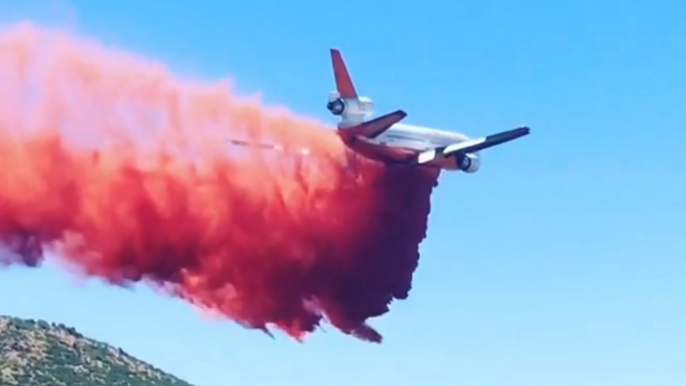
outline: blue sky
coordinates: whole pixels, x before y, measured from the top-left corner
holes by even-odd
[[[65,2],[0,0],[0,22],[28,19],[69,29],[165,62],[180,75],[208,78],[233,77],[242,93],[260,92],[268,103],[285,105],[301,114],[332,121],[323,107],[332,83],[328,47],[341,48],[359,91],[375,99],[378,111],[405,108],[408,122],[480,135],[528,124],[533,130],[529,137],[483,154],[483,169],[475,175],[445,173],[434,196],[428,236],[409,300],[393,304],[392,312],[371,322],[386,336],[383,345],[366,344],[327,327],[301,345],[279,333],[276,340],[224,321],[209,320],[184,303],[161,296],[144,287],[131,291],[78,280],[51,266],[36,270],[13,268],[0,272],[0,313],[59,321],[113,344],[201,386],[238,385],[447,385],[482,386],[677,385],[686,383],[686,255],[686,160],[684,156],[686,106],[686,4],[675,1],[630,2],[577,0],[573,2],[520,1],[360,1],[318,2],[301,0],[236,2],[202,1],[81,1]]]

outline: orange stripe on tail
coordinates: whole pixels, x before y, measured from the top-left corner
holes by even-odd
[[[337,90],[342,98],[356,98],[358,96],[346,66],[339,50],[335,49],[331,49],[331,55],[335,79]]]

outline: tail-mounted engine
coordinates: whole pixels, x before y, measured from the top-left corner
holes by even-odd
[[[326,106],[329,111],[334,115],[341,116],[344,121],[361,121],[372,115],[374,111],[374,104],[368,97],[348,98],[341,98],[337,92],[332,92],[329,96],[329,100]]]
[[[342,115],[345,111],[346,106],[344,101],[340,98],[328,102],[326,107],[332,114],[338,116]]]

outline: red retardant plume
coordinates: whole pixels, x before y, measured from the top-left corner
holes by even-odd
[[[0,242],[4,247],[0,263],[40,266],[46,250],[51,257],[87,276],[98,277],[121,287],[141,281],[250,328],[277,327],[299,340],[316,328],[323,318],[343,332],[378,343],[382,336],[366,324],[367,319],[386,313],[391,300],[407,298],[419,256],[417,248],[425,236],[431,195],[438,173],[419,169],[390,167],[359,158],[345,149],[331,128],[281,109],[264,107],[258,100],[233,96],[227,82],[205,83],[180,80],[159,63],[104,47],[95,42],[23,24],[0,33],[0,155],[3,165],[0,175]],[[281,151],[231,145],[229,139],[281,144]],[[310,156],[299,155],[300,148],[310,149]]]

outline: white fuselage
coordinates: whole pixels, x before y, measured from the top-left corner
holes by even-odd
[[[368,142],[383,146],[396,147],[420,151],[436,148],[462,142],[469,139],[466,135],[459,133],[436,129],[399,123],[396,123],[380,135],[373,139],[364,139]]]
[[[471,139],[464,134],[443,130],[401,123],[395,123],[376,137],[370,138],[363,135],[357,136],[358,140],[377,146],[410,150],[418,153],[418,158],[423,165],[430,163],[426,161],[421,162],[421,159],[430,158],[439,162],[430,162],[436,167],[453,170],[460,169],[471,173],[478,170],[480,162],[479,152],[473,152],[468,155],[470,159],[468,169],[464,169],[457,164],[454,156],[444,157],[440,154],[444,148],[457,145]],[[369,97],[361,97],[340,99],[338,92],[331,92],[329,98],[330,103],[337,100],[342,102],[343,107],[340,114],[341,118],[338,128],[343,129],[357,126],[363,124],[372,116],[374,109],[374,103]],[[328,106],[331,112],[332,106]]]

